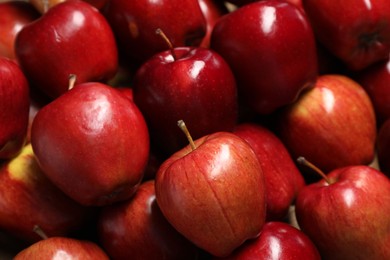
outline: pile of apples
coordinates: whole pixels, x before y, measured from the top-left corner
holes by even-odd
[[[390,5],[388,0],[350,0],[338,1],[316,0],[135,0],[49,0],[11,1],[0,2],[0,244],[3,259],[51,259],[58,256],[86,259],[390,259]]]

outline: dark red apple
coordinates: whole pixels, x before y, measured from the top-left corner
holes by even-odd
[[[184,147],[188,142],[175,123],[181,119],[185,120],[186,124],[190,126],[194,140],[208,134],[219,131],[231,131],[236,124],[238,114],[237,93],[235,78],[228,64],[215,52],[206,48],[178,47],[157,54],[142,65],[134,77],[133,88],[134,101],[143,113],[148,124],[153,145],[158,147],[166,156]]]
[[[215,25],[211,38],[211,48],[219,53],[230,65],[237,80],[238,92],[241,97],[242,102],[246,102],[255,112],[262,114],[270,114],[279,108],[295,101],[301,91],[313,85],[318,72],[315,38],[309,22],[305,14],[299,8],[292,4],[278,1],[257,1],[257,2],[245,5],[219,19]]]
[[[266,189],[267,221],[283,220],[286,218],[290,205],[292,205],[298,192],[305,185],[305,181],[302,175],[299,171],[291,157],[287,149],[279,138],[270,130],[258,124],[252,123],[242,123],[237,125],[233,132],[235,134],[247,141],[251,146],[255,152],[260,163],[264,176]]]
[[[0,57],[0,119],[0,159],[9,159],[17,155],[24,145],[26,139],[29,116],[29,84],[24,74],[15,62],[5,57]]]
[[[166,49],[166,44],[155,34],[156,28],[161,28],[171,40],[174,46],[178,46],[199,45],[206,32],[206,22],[197,0],[139,0],[135,1],[121,0],[110,0],[103,12],[117,37],[120,52],[124,62],[134,64],[138,66],[155,54]]]
[[[322,259],[342,260],[349,259],[390,259],[390,221],[388,217],[390,213],[390,180],[381,172],[369,166],[361,165],[355,165],[335,169],[327,174],[324,179],[304,187],[298,195],[296,202],[296,215],[300,228],[315,244],[320,252]]]
[[[84,225],[94,211],[92,208],[84,207],[72,200],[61,191],[47,178],[38,165],[32,150],[31,144],[27,144],[23,149],[21,153],[13,159],[2,164],[0,170],[0,184],[2,188],[0,191],[0,229],[29,243],[38,241],[41,238],[33,232],[34,225],[38,225],[45,230],[46,234],[50,236],[62,236],[69,235],[73,233]]]
[[[110,26],[102,14],[95,8],[89,4],[82,1],[74,0],[70,0],[56,5],[37,20],[23,27],[16,37],[15,48],[17,59],[31,84],[41,89],[44,93],[52,98],[55,98],[66,92],[68,88],[68,78],[71,73],[77,75],[77,82],[80,83],[91,81],[106,81],[115,75],[118,64],[118,56],[116,42]]]
[[[24,1],[6,1],[4,2],[0,2],[0,25],[1,23],[0,32],[0,56],[6,57],[10,59],[16,60],[14,48],[14,44],[17,33],[26,25],[39,18],[40,14],[35,10],[33,6],[28,3]]]
[[[248,241],[240,247],[231,255],[222,259],[229,260],[252,260],[256,259],[279,260],[281,259],[286,260],[300,259],[309,260],[320,260],[321,257],[315,245],[305,233],[287,223],[271,221],[266,223],[263,227],[259,237],[253,240]],[[219,260],[223,258],[215,258]]]
[[[386,60],[388,61],[381,62],[374,65],[365,70],[358,73],[356,79],[364,88],[370,97],[375,110],[378,125],[380,125],[386,120],[390,118],[390,59]]]
[[[225,257],[247,240],[258,236],[265,221],[265,190],[264,177],[256,155],[247,142],[233,133],[225,132],[218,132],[197,139],[189,145],[175,153],[164,162],[158,170],[155,181],[156,198],[161,211],[174,228],[197,246],[214,256]]]
[[[373,161],[375,152],[376,124],[374,109],[369,97],[361,85],[347,76],[339,75],[323,75],[318,78],[314,87],[306,92],[293,104],[283,110],[279,119],[279,128],[278,133],[280,137],[293,157],[303,156],[323,170],[328,171],[344,166],[361,164],[368,165]]]
[[[390,6],[388,0],[347,0],[343,1],[313,0],[302,0],[305,11],[309,18],[317,39],[332,53],[343,61],[351,70],[361,70],[380,60],[388,60],[390,49]]]
[[[120,91],[103,83],[91,82],[77,85],[67,92],[38,111],[33,122],[31,132],[31,142],[39,163],[45,173],[61,190],[80,203],[86,205],[105,205],[121,200],[129,199],[133,195],[142,179],[144,170],[149,157],[149,138],[147,126],[143,116],[136,105]]]
[[[140,185],[133,198],[124,202],[109,206],[103,207],[99,217],[98,226],[100,242],[105,250],[112,259],[173,259],[198,259],[199,252],[198,248],[177,232],[165,218],[161,212],[157,203],[155,195],[155,184],[154,180],[144,182]]]
[[[84,240],[79,240],[74,238],[64,237],[51,237],[35,243],[19,252],[13,259],[16,260],[23,260],[28,259],[32,260],[47,259],[72,259],[95,260],[109,260],[109,258],[100,246],[93,242]]]
[[[377,138],[377,153],[380,170],[386,174],[390,177],[390,119],[387,119],[382,125],[379,129],[378,135]]]

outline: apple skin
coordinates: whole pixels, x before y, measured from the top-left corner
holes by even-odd
[[[247,142],[232,133],[226,132],[217,132],[195,140],[195,150],[188,146],[171,155],[160,167],[156,175],[155,188],[157,202],[163,214],[173,227],[198,247],[215,256],[224,257],[228,255],[236,248],[249,239],[257,237],[265,221],[266,208],[265,203],[265,186],[263,173],[256,155]]]
[[[225,258],[215,258],[215,260],[219,259],[230,260],[247,260],[256,259],[279,260],[281,259],[286,260],[302,259],[309,260],[320,260],[321,258],[317,248],[305,233],[287,223],[276,221],[273,221],[265,223],[258,238],[248,241],[234,252],[233,254]]]
[[[390,6],[387,0],[366,1],[364,0],[352,0],[339,2],[324,0],[302,0],[304,9],[310,20],[317,39],[332,53],[343,61],[351,70],[361,70],[379,61],[388,59],[390,50]]]
[[[361,85],[347,76],[333,74],[331,75],[321,75],[313,88],[303,93],[297,102],[284,109],[280,114],[277,130],[279,136],[289,151],[293,158],[305,157],[322,170],[329,171],[344,166],[360,164],[368,165],[373,161],[375,152],[376,124],[374,109],[369,97]]]
[[[375,110],[377,120],[377,124],[380,126],[385,120],[390,118],[390,59],[386,60],[388,61],[380,62],[370,67],[367,69],[359,72],[356,79],[364,88],[370,97]]]
[[[0,184],[2,188],[0,192],[0,228],[20,239],[27,242],[37,242],[40,238],[37,234],[33,232],[33,226],[38,225],[44,230],[48,236],[55,236],[68,235],[74,232],[81,227],[94,211],[92,208],[82,206],[72,200],[60,190],[47,178],[38,165],[32,150],[31,144],[27,144],[18,156],[11,160],[2,163],[0,170]]]
[[[324,260],[329,259],[335,260],[340,259],[390,259],[390,221],[388,217],[390,213],[390,180],[381,172],[369,166],[361,165],[355,165],[335,169],[326,176],[332,181],[329,185],[324,179],[308,185],[299,193],[296,202],[296,215],[298,223],[303,232],[307,234],[316,245]]]
[[[157,203],[155,195],[155,184],[154,180],[150,180],[141,184],[133,198],[124,202],[109,206],[103,207],[99,216],[98,226],[100,242],[107,253],[112,259],[177,259],[197,259],[199,252],[198,248],[177,232],[165,218],[161,212]]]
[[[104,9],[103,13],[110,24],[117,38],[120,51],[125,63],[129,63],[137,67],[155,54],[167,49],[167,45],[160,37],[155,34],[156,28],[161,28],[165,33],[175,47],[184,46],[198,46],[206,32],[206,22],[197,0],[139,0],[135,1],[119,0],[111,0]]]
[[[385,173],[388,176],[390,176],[390,119],[389,117],[382,125],[379,129],[377,139],[377,153],[379,166],[381,171]]]
[[[314,35],[309,22],[304,13],[292,4],[276,1],[257,1],[257,2],[245,5],[222,17],[215,25],[211,37],[211,48],[219,53],[228,63],[232,69],[237,81],[237,86],[241,101],[246,103],[256,112],[260,114],[270,114],[279,108],[295,101],[302,90],[312,86],[318,73],[316,47]]]
[[[100,206],[127,199],[133,195],[143,177],[143,172],[149,156],[149,136],[147,126],[143,116],[136,105],[125,95],[117,89],[98,82],[91,82],[76,85],[69,91],[39,110],[32,124],[31,133],[31,142],[38,161],[46,175],[69,196],[81,204]]]
[[[16,57],[14,49],[14,44],[16,36],[23,26],[30,23],[38,18],[39,18],[40,14],[35,10],[33,6],[26,2],[22,1],[9,1],[5,2],[0,2],[0,25],[1,23],[0,32],[0,56],[6,57],[13,60],[16,60]]]
[[[235,127],[233,133],[242,138],[249,143],[256,154],[260,163],[265,179],[267,212],[266,221],[284,220],[288,214],[289,208],[293,203],[299,190],[305,186],[305,180],[292,159],[287,149],[282,142],[272,131],[261,125],[253,123],[241,123]]]
[[[143,113],[148,124],[153,146],[157,147],[166,157],[187,145],[188,141],[177,126],[177,120],[183,119],[191,130],[192,139],[197,139],[207,134],[219,131],[231,131],[237,123],[238,113],[238,106],[236,82],[233,74],[229,66],[219,54],[206,48],[178,47],[172,50],[164,51],[155,55],[140,67],[135,75],[133,83],[133,90],[134,101]],[[177,57],[173,58],[172,53]]]
[[[4,57],[0,57],[0,107],[0,159],[8,159],[12,158],[18,154],[22,148],[25,142],[27,133],[29,114],[29,84],[24,74],[19,67],[14,61]]]
[[[28,259],[32,260],[47,259],[72,259],[95,260],[109,260],[109,257],[107,255],[96,243],[89,241],[66,237],[51,237],[37,242],[19,252],[13,259],[16,260],[21,260]]]
[[[20,64],[31,84],[39,88],[47,95],[53,99],[68,91],[68,78],[70,74],[76,74],[78,83],[93,81],[104,82],[115,75],[118,65],[118,56],[116,42],[112,30],[104,17],[97,9],[82,1],[72,0],[55,5],[40,18],[24,27],[18,34],[15,41],[15,51]]]

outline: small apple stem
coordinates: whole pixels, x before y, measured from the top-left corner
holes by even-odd
[[[69,80],[68,90],[71,90],[74,86],[77,78],[75,74],[70,74],[68,78]]]
[[[171,54],[174,60],[178,59],[177,58],[175,54],[173,45],[169,38],[167,36],[162,30],[163,29],[157,28],[159,29],[156,29],[155,33],[160,36],[161,36],[168,46],[171,52]]]
[[[310,162],[305,158],[301,156],[297,158],[297,162],[300,164],[305,166],[308,167],[316,172],[329,184],[333,183],[330,180],[323,171]]]
[[[193,140],[185,123],[183,120],[179,120],[177,124],[178,124],[179,128],[183,131],[187,138],[189,142],[192,149],[193,150],[197,149],[196,148],[195,144]]]
[[[34,232],[39,235],[42,239],[48,239],[48,236],[46,234],[39,225],[34,225],[33,229],[33,233]]]

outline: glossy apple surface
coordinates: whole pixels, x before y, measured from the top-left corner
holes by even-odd
[[[134,101],[140,109],[145,117],[149,127],[153,145],[157,146],[159,150],[168,155],[186,146],[188,142],[177,126],[177,121],[183,119],[190,128],[192,137],[196,139],[208,134],[219,131],[231,131],[236,124],[238,113],[238,107],[236,83],[234,76],[228,64],[216,52],[203,48],[180,47],[157,54],[141,66],[134,77],[133,88]]]
[[[236,126],[233,132],[235,134],[247,141],[251,146],[255,152],[260,163],[264,176],[266,189],[267,221],[278,220],[283,220],[287,215],[289,208],[293,203],[299,190],[305,185],[305,181],[302,175],[299,171],[291,157],[287,149],[279,138],[270,130],[263,126],[253,123],[241,123]]]
[[[315,244],[320,252],[323,259],[388,259],[390,255],[390,221],[387,217],[390,213],[390,180],[384,174],[368,166],[360,165],[339,168],[330,172],[327,176],[331,183],[328,183],[324,180],[306,186],[299,194],[296,201],[296,216],[300,227],[304,233],[308,235]]]
[[[58,4],[53,7],[36,21],[24,27],[17,36],[15,42],[15,50],[18,61],[30,82],[35,86],[42,90],[45,94],[52,98],[56,98],[68,90],[68,78],[71,73],[77,76],[77,83],[81,83],[91,81],[106,81],[115,75],[118,64],[118,57],[116,41],[110,26],[102,14],[95,8],[89,4],[82,1],[72,0]]]
[[[215,25],[211,38],[211,48],[219,53],[230,65],[237,80],[238,89],[242,102],[246,102],[255,112],[262,114],[269,114],[281,107],[295,101],[302,90],[313,85],[317,74],[317,61],[315,39],[309,22],[305,14],[294,5],[278,1],[258,1],[241,7],[219,19]]]
[[[189,146],[180,150],[163,162],[158,171],[155,180],[156,198],[162,212],[169,222],[182,234],[189,240],[202,249],[214,256],[225,257],[248,239],[257,237],[265,221],[265,190],[264,177],[256,155],[248,143],[241,138],[231,133],[225,132],[218,132],[195,140],[195,149]]]
[[[15,62],[5,57],[0,57],[0,112],[0,159],[9,159],[17,155],[24,145],[27,133],[29,113],[29,84],[24,74]]]
[[[279,121],[280,127],[278,132],[280,137],[292,155],[295,159],[301,156],[305,157],[318,167],[325,171],[329,171],[343,166],[364,164],[369,165],[374,158],[374,154],[376,134],[376,120],[373,106],[369,97],[363,88],[355,81],[348,77],[341,75],[322,75],[318,79],[314,87],[304,93],[297,102],[282,111]]]
[[[199,253],[197,247],[190,242],[174,229],[161,212],[157,203],[155,195],[155,184],[154,180],[150,180],[141,184],[132,198],[122,203],[104,207],[100,213],[98,225],[100,241],[108,254],[114,259],[197,259]]]
[[[352,0],[339,2],[324,0],[302,0],[305,11],[309,18],[318,40],[329,50],[336,56],[342,60],[350,69],[357,70],[363,69],[380,60],[387,60],[389,56],[390,46],[390,6],[388,0]]]
[[[31,130],[31,142],[38,161],[42,169],[49,178],[68,195],[83,205],[104,205],[130,198],[134,193],[143,177],[143,172],[149,156],[149,138],[147,126],[142,115],[137,106],[118,90],[102,83],[91,82],[77,85],[67,92],[38,111],[33,122]]]

